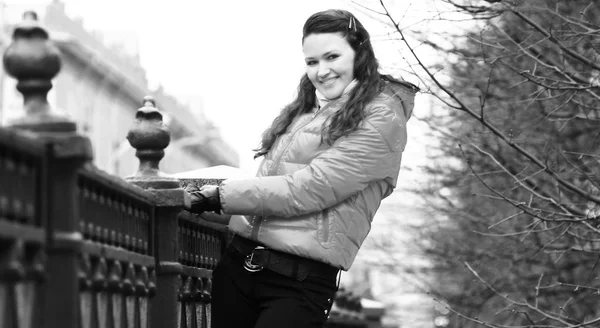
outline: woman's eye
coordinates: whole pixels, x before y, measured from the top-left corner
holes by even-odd
[[[312,66],[316,64],[316,61],[309,61],[307,62],[306,63],[307,66]]]
[[[326,58],[329,60],[333,60],[339,57],[339,55],[335,54],[331,54],[333,55],[330,55]]]

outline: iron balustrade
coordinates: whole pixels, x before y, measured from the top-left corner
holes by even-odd
[[[82,251],[79,258],[79,277],[81,316],[84,326],[92,327],[96,322],[102,327],[136,327],[148,327],[150,300],[156,293],[156,268],[153,247],[154,204],[152,197],[142,189],[97,169],[91,165],[87,165],[78,171],[78,194],[80,209],[79,226],[84,238]]]
[[[180,315],[177,327],[196,328],[209,327],[212,278],[212,273],[221,257],[226,245],[227,231],[226,226],[209,222],[195,214],[183,210],[178,216],[178,223],[177,230],[179,245],[178,261],[182,266],[182,270],[178,278],[178,311]]]
[[[208,222],[196,215],[187,211],[182,211],[178,217],[179,253],[178,261],[182,264],[197,268],[201,268],[213,270],[220,259],[225,246],[224,242],[227,232],[225,226],[219,224]]]
[[[45,278],[47,256],[46,251],[47,226],[44,214],[44,203],[40,193],[43,187],[43,172],[45,164],[46,147],[28,136],[24,136],[12,131],[0,129],[0,304],[1,308],[0,327],[13,327],[20,324],[35,326],[41,323],[42,317],[41,313],[43,285]]]
[[[109,175],[87,164],[79,173],[78,181],[80,212],[80,229],[85,239],[106,244],[144,255],[153,256],[152,230],[154,217],[154,205],[151,197],[140,188],[125,182],[120,179]]]
[[[24,22],[16,27],[11,46],[4,53],[5,70],[18,80],[17,89],[23,94],[25,115],[7,128],[0,128],[0,327],[6,328],[47,326],[52,327],[209,327],[211,273],[223,250],[225,227],[204,223],[192,213],[182,212],[190,200],[186,192],[179,187],[179,181],[158,172],[158,164],[171,137],[151,98],[144,99],[128,139],[137,150],[141,163],[139,172],[126,181],[93,167],[90,139],[79,134],[74,123],[52,112],[45,96],[52,86],[51,79],[60,71],[60,56],[49,40],[47,32],[38,24],[34,12],[24,14]],[[184,239],[182,248],[187,257],[178,259],[180,238]],[[181,224],[187,235],[176,228]]]
[[[60,195],[60,199],[75,199],[74,214],[77,230],[75,234],[61,229],[63,217],[48,215],[52,179],[48,176],[53,156],[51,144],[41,138],[32,138],[31,132],[8,128],[0,128],[0,197],[3,204],[0,211],[0,325],[7,328],[36,325],[46,322],[60,322],[62,327],[152,327],[152,317],[163,316],[159,321],[173,321],[177,327],[209,327],[212,273],[225,247],[227,230],[225,226],[208,222],[178,206],[172,219],[178,228],[169,236],[162,235],[163,240],[176,242],[176,285],[163,284],[162,294],[173,295],[172,302],[164,303],[165,297],[157,297],[159,276],[169,274],[169,263],[159,256],[159,244],[166,250],[173,244],[157,242],[156,220],[169,221],[169,217],[161,216],[156,194],[97,169],[88,161],[71,173],[73,186]],[[62,263],[63,259],[47,256],[47,246],[53,244],[54,253],[74,248],[74,281],[56,280],[55,274],[68,271],[71,267],[64,267],[59,271],[47,271],[49,265]],[[77,318],[62,318],[44,308],[49,299],[60,303],[61,307],[73,308]],[[60,284],[70,285],[74,284],[77,295],[75,304],[62,302],[61,295],[48,295],[53,290],[61,289]],[[171,318],[168,311],[151,311],[173,307]],[[71,247],[64,235],[71,235]]]
[[[40,143],[29,137],[22,136],[12,131],[4,130],[0,132],[0,185],[11,185],[15,188],[0,188],[0,216],[4,220],[29,226],[42,226],[40,211],[41,199],[39,192],[42,186],[41,173],[44,163],[46,150],[44,144]]]

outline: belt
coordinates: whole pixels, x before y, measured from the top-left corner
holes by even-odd
[[[229,246],[241,254],[246,257],[244,267],[247,271],[256,272],[266,269],[286,276],[297,280],[302,281],[309,275],[335,280],[339,270],[332,266],[322,262],[305,258],[287,253],[266,248],[251,240],[235,235],[230,242]]]

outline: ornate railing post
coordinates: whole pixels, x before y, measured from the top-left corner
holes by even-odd
[[[150,315],[151,327],[178,327],[179,312],[177,307],[181,280],[182,267],[178,262],[179,247],[178,236],[178,215],[190,202],[189,196],[180,186],[179,180],[168,176],[159,170],[159,163],[164,155],[164,150],[170,142],[170,132],[162,120],[162,115],[156,107],[155,102],[151,97],[146,97],[143,102],[143,107],[137,111],[134,124],[127,137],[132,147],[136,149],[136,155],[140,161],[139,170],[132,176],[127,178],[128,181],[144,188],[156,196],[156,204],[154,236],[157,264],[157,289],[153,304],[154,311]]]
[[[25,131],[34,138],[44,143],[48,151],[48,157],[41,174],[40,192],[42,196],[39,206],[42,224],[47,228],[46,238],[48,257],[44,271],[48,279],[43,290],[44,308],[42,315],[46,327],[78,327],[78,298],[77,257],[82,240],[78,224],[77,170],[92,158],[92,147],[89,139],[77,133],[75,123],[53,112],[47,100],[47,94],[52,87],[52,80],[60,70],[59,50],[49,41],[48,33],[38,23],[35,12],[26,12],[23,16],[23,21],[15,29],[12,38],[13,42],[4,53],[3,62],[6,72],[18,80],[17,89],[23,96],[25,115],[10,124],[12,128]]]

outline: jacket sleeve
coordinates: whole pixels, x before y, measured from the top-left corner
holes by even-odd
[[[360,128],[347,136],[339,138],[332,146],[318,155],[305,167],[291,174],[278,176],[271,176],[234,180],[225,180],[219,188],[222,208],[225,213],[232,214],[265,216],[292,217],[319,211],[337,204],[365,188],[372,182],[395,176],[400,167],[401,155],[406,143],[406,118],[384,105],[370,111]]]

